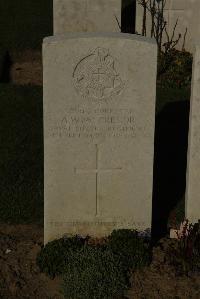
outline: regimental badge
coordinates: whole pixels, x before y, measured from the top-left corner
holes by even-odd
[[[73,73],[73,78],[75,87],[79,94],[80,94],[84,97],[100,100],[106,99],[114,95],[120,94],[124,87],[124,84],[117,70],[115,65],[115,61],[110,54],[108,49],[102,48],[97,48],[95,51],[80,60],[76,66]]]

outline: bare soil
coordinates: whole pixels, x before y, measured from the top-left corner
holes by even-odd
[[[129,298],[134,299],[196,299],[200,299],[200,273],[189,273],[189,276],[183,275],[178,274],[176,268],[172,266],[167,263],[166,251],[167,247],[175,240],[165,238],[161,240],[160,245],[153,249],[153,260],[150,266],[143,269],[139,270],[132,274],[131,282],[133,286],[129,292]]]
[[[40,251],[43,244],[43,228],[35,225],[7,225],[1,224],[0,227],[0,299],[7,299],[37,298],[48,299],[61,299],[63,298],[59,291],[61,282],[58,278],[53,280],[49,279],[46,275],[42,274],[36,264],[36,258],[39,251]]]
[[[11,83],[18,85],[37,85],[42,86],[43,81],[42,78],[42,56],[41,51],[37,50],[25,50],[27,51],[19,52],[15,52],[11,53],[11,59],[12,63],[10,67],[10,75]]]
[[[60,286],[62,282],[61,278],[50,279],[45,275],[41,273],[36,263],[36,257],[43,244],[43,227],[32,225],[12,225],[0,224],[0,299],[7,299],[37,298],[46,299],[64,299],[60,291]],[[164,238],[161,246],[154,248],[152,264],[148,267],[133,273],[131,279],[132,287],[128,294],[128,299],[200,299],[200,273],[192,273],[189,277],[185,276],[177,276],[175,269],[165,263],[165,257],[164,248],[170,240]]]

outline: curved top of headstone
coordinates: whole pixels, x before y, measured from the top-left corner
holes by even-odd
[[[145,42],[149,43],[156,44],[156,42],[154,38],[150,38],[146,37],[136,34],[121,33],[113,32],[88,32],[86,33],[78,32],[76,33],[69,33],[52,36],[44,38],[43,42],[46,43],[51,43],[56,42],[63,41],[67,39],[71,39],[90,38],[113,38],[118,39],[116,38],[122,39],[126,39],[133,40],[141,42]]]

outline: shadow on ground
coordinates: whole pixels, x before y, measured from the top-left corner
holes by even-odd
[[[180,202],[184,200],[186,177],[187,152],[189,119],[189,112],[190,106],[189,101],[180,101],[167,104],[160,113],[156,116],[155,143],[154,170],[153,206],[152,225],[152,232],[155,239],[158,239],[167,233],[168,220],[170,216],[170,212],[174,210]],[[182,213],[181,218],[184,217],[184,211],[181,211]]]
[[[17,86],[9,84],[0,84],[0,145],[0,171],[1,175],[0,186],[0,222],[13,223],[28,223],[43,222],[43,117],[42,94],[42,88],[37,86],[33,87],[29,86]]]
[[[10,83],[11,79],[10,75],[10,71],[13,63],[11,59],[10,55],[8,51],[4,51],[6,52],[2,55],[1,61],[2,60],[0,67],[0,82],[3,83]]]

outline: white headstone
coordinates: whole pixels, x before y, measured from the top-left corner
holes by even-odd
[[[198,221],[200,218],[200,166],[200,106],[200,42],[196,47],[193,65],[192,91],[191,97],[190,112],[190,127],[189,131],[188,154],[187,178],[186,199],[186,218],[193,223]]]
[[[61,34],[69,32],[120,32],[119,26],[121,23],[121,0],[54,0],[54,34]]]
[[[66,233],[99,236],[105,235],[118,228],[134,228],[143,230],[151,227],[153,163],[156,78],[157,48],[153,40],[127,34],[116,33],[110,34],[74,34],[45,38],[43,48],[44,82],[44,143],[45,183],[45,242],[61,236]]]

